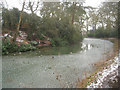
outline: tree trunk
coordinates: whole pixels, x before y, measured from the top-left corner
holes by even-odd
[[[87,34],[88,32],[88,20],[87,18],[87,24],[86,22],[87,26],[86,24]]]
[[[95,25],[95,28],[94,28],[96,32],[96,23]]]
[[[74,1],[73,4],[73,8],[72,19],[72,25],[74,22],[75,10],[76,3]]]
[[[16,39],[18,35],[21,22],[22,15],[24,8],[25,4],[25,0],[24,0],[21,12],[20,13],[19,20],[18,24],[17,29],[14,35],[13,42],[16,42]]]
[[[104,30],[104,25],[102,21],[102,27]]]

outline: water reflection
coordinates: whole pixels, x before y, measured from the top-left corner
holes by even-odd
[[[40,49],[36,51],[34,51],[23,53],[19,53],[14,56],[14,54],[11,56],[3,56],[2,69],[2,78],[3,88],[16,88],[20,87],[22,88],[26,87],[39,88],[54,88],[59,87],[57,88],[67,87],[71,87],[75,88],[76,86],[75,82],[80,78],[80,80],[84,78],[85,76],[90,74],[95,70],[95,66],[92,64],[98,61],[102,59],[100,58],[103,57],[103,53],[105,52],[104,46],[106,45],[106,47],[108,51],[112,49],[113,44],[109,42],[104,42],[103,40],[89,39],[85,39],[82,43],[74,45],[63,47],[48,47]],[[84,53],[79,53],[82,52]]]
[[[91,49],[93,46],[92,44],[88,44],[82,43],[81,50],[82,48],[82,52],[86,52],[86,51]]]
[[[46,47],[39,49],[35,51],[23,52],[21,54],[21,52],[14,54],[10,54],[10,57],[12,55],[16,56],[17,55],[28,56],[32,56],[30,55],[35,56],[43,57],[41,56],[45,55],[58,55],[58,56],[66,54],[73,54],[79,52],[86,52],[86,51],[91,49],[93,46],[91,44],[87,44],[83,42],[78,44],[72,45],[61,47]]]

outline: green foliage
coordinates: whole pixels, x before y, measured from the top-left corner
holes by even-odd
[[[34,41],[31,41],[30,44],[34,46],[38,45],[38,42]]]
[[[55,41],[53,40],[51,40],[51,46],[55,47],[56,45],[55,46]]]
[[[54,45],[57,46],[63,46],[68,45],[68,42],[60,38],[54,38],[53,41],[54,41]]]
[[[70,22],[69,17],[62,17],[61,20],[57,21],[58,19],[59,18],[55,18],[51,17],[53,18],[49,18],[45,20],[45,23],[44,21],[40,30],[44,30],[43,32],[45,36],[47,36],[51,38],[52,46],[63,46],[76,43],[82,40],[82,35],[79,31],[78,28],[74,27]],[[46,27],[47,26],[49,27]]]
[[[24,52],[34,50],[37,48],[33,46],[30,45],[32,44],[21,44],[18,50],[20,52]]]
[[[3,27],[3,29],[7,29],[5,28],[12,30],[12,29],[16,29],[19,18],[20,11],[16,8],[10,9],[10,10],[3,8],[2,11]]]
[[[44,3],[42,8],[41,11],[41,17],[40,17],[35,14],[29,14],[25,12],[23,12],[22,17],[20,28],[20,30],[24,31],[26,32],[28,36],[27,35],[27,40],[31,41],[40,40],[46,40],[48,39],[43,36],[49,37],[51,40],[52,46],[63,46],[71,44],[73,44],[77,43],[82,40],[82,34],[78,31],[80,31],[77,26],[76,28],[72,22],[71,17],[73,14],[72,10],[73,8],[73,4],[71,3],[68,4],[72,7],[67,7],[64,2],[63,4],[57,3]],[[10,10],[5,9],[5,12],[2,13],[6,16],[3,19],[3,28],[5,28],[10,29],[8,28],[13,27],[15,28],[12,29],[16,29],[14,26],[18,23],[18,19],[20,12],[19,10],[14,8],[12,11],[12,9]],[[75,5],[76,9],[74,13],[75,13],[75,18],[78,18],[73,21],[75,22],[80,22],[77,19],[82,16],[85,12],[82,7],[81,4],[77,3],[80,5]],[[37,43],[35,42],[31,42],[32,45],[37,45]],[[14,18],[13,21],[9,20],[9,18]],[[12,14],[14,16],[11,16]],[[68,12],[67,10],[68,8]],[[6,22],[7,20],[7,24]],[[11,15],[10,14],[11,12]]]
[[[19,52],[23,52],[27,51],[34,50],[37,48],[33,46],[30,45],[32,44],[22,44],[19,46],[15,43],[14,42],[4,41],[3,40],[2,47],[2,54],[5,55],[10,54],[8,53]]]
[[[2,46],[2,52],[3,56],[5,54],[16,52],[18,48],[17,44],[9,42],[10,41],[3,41]]]
[[[115,29],[109,30],[101,28],[99,28],[95,31],[91,30],[88,35],[88,37],[93,37],[102,38],[107,37],[105,38],[112,37],[117,37],[118,35],[117,34],[117,30]]]

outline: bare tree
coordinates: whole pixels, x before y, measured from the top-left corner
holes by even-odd
[[[20,13],[19,20],[17,28],[17,32],[16,30],[13,40],[15,42],[19,32],[21,21],[22,15],[24,8],[25,4],[25,0],[23,2],[22,9]]]
[[[29,1],[26,8],[24,9],[29,10],[30,10],[32,14],[33,15],[37,10],[39,6],[40,2],[39,0],[38,0],[36,4],[34,3],[36,2],[32,2],[29,0]]]

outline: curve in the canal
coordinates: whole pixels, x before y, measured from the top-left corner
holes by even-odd
[[[80,80],[84,78],[85,78],[85,76],[90,74],[95,71],[95,66],[92,64],[100,60],[101,60],[106,57],[105,53],[106,53],[113,50],[113,43],[110,43],[112,42],[106,40],[96,39],[85,38],[81,44],[77,45],[64,47],[60,47],[48,48],[37,51],[25,53],[21,53],[23,54],[12,56],[14,55],[4,56],[2,58],[2,87],[5,88],[55,88],[72,87],[76,87],[76,83],[75,83],[78,79],[79,78]]]

